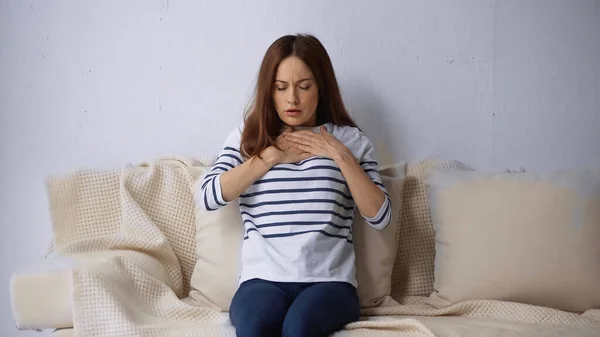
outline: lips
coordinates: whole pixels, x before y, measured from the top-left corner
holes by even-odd
[[[291,117],[296,117],[300,115],[301,114],[301,110],[297,109],[288,109],[284,111],[286,112],[286,114]]]

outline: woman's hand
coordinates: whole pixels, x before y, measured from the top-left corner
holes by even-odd
[[[267,163],[272,167],[278,164],[283,164],[296,163],[312,156],[312,154],[301,150],[296,147],[290,142],[286,139],[286,135],[292,133],[291,129],[286,129],[276,140],[277,147],[271,146],[265,150],[262,154],[263,160]]]
[[[324,157],[337,161],[343,157],[353,156],[347,147],[331,134],[327,131],[325,127],[321,125],[320,134],[308,130],[284,133],[284,138],[298,150],[312,154],[312,155]]]

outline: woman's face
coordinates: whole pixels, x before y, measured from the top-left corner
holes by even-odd
[[[280,119],[286,124],[290,126],[315,126],[316,122],[316,110],[318,103],[318,89],[317,84],[310,70],[301,59],[295,56],[289,56],[282,61],[277,70],[274,86],[273,97],[274,105]]]

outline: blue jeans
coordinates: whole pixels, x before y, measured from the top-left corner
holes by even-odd
[[[272,282],[259,279],[252,279],[242,283],[233,298],[230,309],[230,316],[238,337],[276,337],[312,337],[327,336],[341,329],[347,324],[358,320],[360,315],[359,301],[355,287],[351,284],[342,282],[290,283]]]

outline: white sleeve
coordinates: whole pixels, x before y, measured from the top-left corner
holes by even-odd
[[[360,165],[365,173],[370,177],[374,184],[378,186],[385,194],[385,199],[377,214],[373,217],[367,217],[361,214],[367,223],[373,227],[380,230],[386,228],[391,220],[391,200],[385,186],[382,181],[379,171],[379,165],[377,161],[374,157],[374,147],[370,140],[361,132],[360,139],[361,155],[359,159]]]
[[[377,229],[384,229],[391,222],[391,201],[386,188],[382,181],[379,171],[379,164],[375,158],[374,147],[371,141],[366,137],[362,131],[357,128],[347,127],[340,131],[340,139],[351,151],[359,162],[362,169],[371,179],[385,194],[385,199],[378,212],[374,217],[370,217],[364,216],[361,212],[361,215],[369,225]]]
[[[222,174],[243,163],[243,158],[240,152],[240,144],[242,127],[239,126],[229,134],[225,143],[210,171],[207,172],[203,178],[202,183],[199,185],[200,193],[196,193],[196,204],[206,211],[214,211],[229,203],[224,200],[221,189],[220,180]]]

